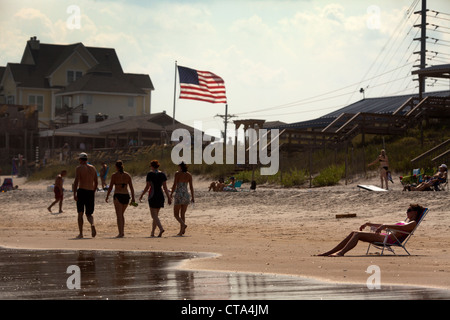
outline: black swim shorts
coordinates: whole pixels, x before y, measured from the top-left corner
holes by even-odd
[[[95,191],[93,190],[79,189],[77,191],[77,212],[80,213],[86,213],[86,215],[91,215],[94,213],[95,195]]]

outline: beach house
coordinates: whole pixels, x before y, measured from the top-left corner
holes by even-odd
[[[114,48],[88,47],[82,43],[66,44],[43,44],[35,37],[31,37],[27,42],[20,63],[9,63],[5,66],[0,68],[0,104],[33,105],[37,107],[40,129],[51,129],[79,123],[91,122],[109,117],[117,117],[122,115],[137,116],[151,113],[151,95],[154,88],[149,74],[142,74],[124,73]]]

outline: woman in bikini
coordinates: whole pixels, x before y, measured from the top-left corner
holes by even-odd
[[[388,185],[388,181],[389,163],[388,158],[384,149],[382,149],[379,156],[378,156],[376,160],[369,164],[368,165],[369,167],[378,163],[379,163],[380,176],[381,182],[381,188],[383,188],[384,182],[386,186],[386,190],[390,189],[389,188]]]
[[[413,231],[421,217],[424,211],[423,207],[417,204],[411,204],[407,211],[407,217],[405,221],[402,221],[395,224],[377,224],[368,222],[359,227],[359,231],[352,232],[334,248],[331,250],[319,255],[320,256],[344,256],[345,253],[353,249],[357,244],[360,241],[371,243],[384,241],[386,234],[380,232],[386,229],[401,231],[401,232],[394,232],[389,234],[388,237],[387,243],[392,244],[396,243],[398,239],[401,243],[406,237],[408,235],[403,232],[409,233]],[[367,227],[370,227],[375,232],[366,232],[362,231]]]
[[[187,210],[189,204],[194,202],[194,193],[192,179],[192,175],[188,171],[187,165],[182,161],[179,166],[180,170],[175,173],[174,180],[170,196],[172,196],[175,191],[174,204],[174,216],[180,224],[180,232],[176,235],[182,236],[185,232],[187,226],[185,222],[185,214]],[[190,194],[189,193],[187,187],[189,184]]]
[[[118,160],[115,165],[117,171],[112,175],[110,183],[105,201],[108,202],[108,199],[113,187],[114,187],[114,197],[113,195],[115,209],[117,218],[117,222],[119,233],[116,238],[120,238],[124,237],[124,226],[125,224],[124,213],[130,202],[130,197],[133,204],[135,200],[134,190],[131,177],[128,173],[124,171],[123,162],[120,160]],[[130,190],[131,198],[128,190],[128,186]]]

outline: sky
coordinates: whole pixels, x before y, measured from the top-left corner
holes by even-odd
[[[314,119],[364,98],[414,93],[418,92],[417,83],[411,75],[418,58],[419,42],[414,40],[419,30],[413,25],[420,23],[420,15],[414,14],[421,6],[420,0],[297,0],[157,0],[142,1],[134,0],[37,0],[0,0],[0,67],[10,62],[20,62],[27,40],[34,35],[43,43],[68,44],[81,42],[86,46],[115,48],[124,72],[149,74],[155,88],[152,94],[152,112],[165,111],[172,116],[175,103],[175,119],[190,125],[200,121],[204,128],[224,128],[221,116],[225,114],[225,105],[178,99],[179,85],[174,63],[197,70],[213,72],[224,79],[227,93],[228,110],[231,120],[258,119],[291,123]],[[450,59],[450,0],[428,0],[429,15],[428,22],[434,25],[429,32],[429,65],[447,63]],[[450,83],[440,81],[427,83],[427,91],[450,90]]]

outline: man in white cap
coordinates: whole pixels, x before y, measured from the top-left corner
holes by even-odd
[[[74,199],[77,203],[79,234],[76,238],[83,238],[83,214],[85,213],[88,221],[91,225],[91,231],[92,237],[96,237],[96,232],[93,215],[95,203],[95,195],[98,185],[97,173],[95,167],[87,163],[88,156],[84,152],[79,155],[79,161],[80,165],[76,168],[76,175],[73,187]]]

